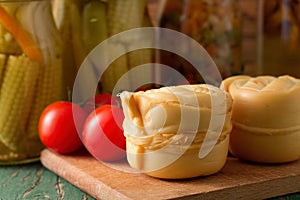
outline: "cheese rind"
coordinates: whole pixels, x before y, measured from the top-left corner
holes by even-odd
[[[230,135],[230,146],[229,148],[231,153],[240,159],[245,160],[263,163],[283,163],[298,160],[300,156],[300,131],[291,132],[284,134],[277,134],[273,135],[263,134],[260,135],[253,133],[251,129],[247,130],[234,127]]]
[[[300,118],[300,108],[299,104],[300,94],[300,80],[287,76],[276,77],[268,76],[249,77],[245,76],[236,76],[224,81],[223,84],[227,90],[232,96],[234,100],[233,106],[233,110],[239,112],[234,112],[232,117],[234,121],[251,126],[265,128],[284,128],[296,126],[299,126]]]
[[[287,75],[278,77],[268,76],[260,76],[256,77],[244,76],[234,76],[224,80],[221,87],[226,91],[230,93],[233,99],[232,112],[233,129],[231,135],[230,150],[233,154],[242,159],[258,162],[271,163],[276,163],[292,161],[300,158],[300,145],[294,145],[295,142],[300,142],[300,106],[299,102],[300,96],[300,80]]]

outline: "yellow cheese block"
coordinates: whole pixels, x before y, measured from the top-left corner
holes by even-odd
[[[256,162],[269,163],[276,163],[287,162],[299,159],[300,155],[300,80],[287,75],[278,77],[268,76],[260,76],[256,77],[244,76],[235,76],[225,79],[222,84],[222,88],[226,91],[230,93],[233,99],[232,112],[233,129],[231,135],[230,150],[233,154],[242,159]]]
[[[133,93],[131,92],[124,92],[120,95],[124,112],[125,118],[123,125],[126,138],[127,150],[127,158],[131,166],[151,176],[171,179],[188,178],[216,173],[224,166],[227,155],[229,142],[229,134],[232,128],[231,117],[231,110],[232,100],[229,94],[216,87],[210,85],[200,84],[198,85],[188,85],[169,87]]]

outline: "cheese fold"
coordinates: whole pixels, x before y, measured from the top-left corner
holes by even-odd
[[[168,87],[164,87],[159,89],[149,90],[145,92],[142,91],[134,93],[130,92],[122,92],[120,95],[125,116],[125,119],[123,125],[124,130],[132,135],[139,136],[146,136],[165,133],[190,132],[194,131],[199,132],[207,131],[212,119],[218,116],[222,116],[226,117],[223,124],[218,124],[219,127],[224,125],[223,129],[228,129],[230,125],[230,116],[232,100],[230,95],[224,92],[218,88],[210,85],[199,84],[197,85],[187,85]],[[209,127],[212,129],[218,129],[218,127]]]
[[[187,85],[176,86],[137,92],[123,92],[120,94],[125,118],[123,123],[124,133],[126,137],[127,159],[131,166],[153,177],[173,179],[184,178],[188,178],[212,174],[218,172],[224,165],[226,161],[229,143],[229,134],[232,128],[231,117],[232,103],[232,99],[229,94],[214,86],[203,84]]]

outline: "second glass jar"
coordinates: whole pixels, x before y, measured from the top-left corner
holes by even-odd
[[[167,0],[165,1],[161,1],[162,12],[158,22],[159,26],[176,30],[181,32],[191,37],[203,46],[215,62],[223,79],[234,74],[239,74],[243,73],[241,56],[242,40],[242,20],[238,1],[234,0]],[[182,73],[190,83],[195,83],[203,81],[203,78],[195,71],[194,67],[182,59],[177,57],[168,52],[162,52],[160,56],[160,62],[173,67]],[[204,74],[210,75],[209,70]]]
[[[147,11],[147,0],[62,0],[53,0],[53,12],[57,26],[64,41],[64,58],[65,80],[70,89],[72,89],[76,74],[83,61],[93,49],[103,41],[114,35],[133,28],[146,27],[152,26]],[[121,56],[117,59],[106,69],[99,82],[98,92],[103,93],[112,93],[117,82],[126,72],[136,66],[147,63],[151,63],[152,59],[152,51],[146,49],[129,52]],[[112,45],[120,52],[125,52],[132,43],[139,41],[139,37],[135,36],[134,42],[122,41],[118,42]],[[89,87],[89,84],[97,82],[95,75],[92,70],[86,75],[85,88]],[[82,90],[82,98],[85,99],[91,98]],[[126,89],[131,86],[134,79],[127,81]],[[109,56],[111,50],[107,49]]]

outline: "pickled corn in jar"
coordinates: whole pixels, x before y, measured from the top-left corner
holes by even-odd
[[[53,11],[56,24],[61,35],[64,41],[64,69],[67,71],[65,79],[71,90],[72,88],[76,74],[83,61],[96,46],[106,39],[121,32],[135,28],[152,26],[146,9],[147,5],[147,0],[53,0]],[[135,66],[152,62],[152,54],[151,50],[137,50],[123,55],[113,62],[106,70],[101,78],[99,83],[98,92],[108,93],[112,93],[115,85],[122,75]],[[93,87],[90,84],[97,82],[94,71],[98,69],[92,69],[82,76],[86,80],[79,80],[85,83],[85,88]],[[133,42],[139,42],[139,37],[134,41],[119,41],[112,44],[118,51],[122,52],[126,51]],[[126,81],[126,87],[130,86],[133,79]],[[82,90],[82,98],[90,98]],[[107,48],[107,53],[111,50]]]
[[[23,1],[11,0],[7,1],[3,0],[0,3],[0,111],[0,164],[11,164],[24,163],[38,160],[40,153],[43,146],[39,139],[38,132],[38,121],[41,113],[48,104],[54,101],[61,99],[62,93],[62,71],[61,40],[55,27],[51,11],[51,5],[49,0],[31,0]]]
[[[241,55],[242,25],[241,14],[238,1],[234,0],[166,0],[161,3],[162,14],[159,17],[159,26],[176,30],[181,32],[191,37],[203,46],[215,62],[219,70],[222,77],[224,78],[234,74],[240,74],[243,72],[242,67]],[[182,73],[190,83],[196,83],[203,80],[203,79],[195,69],[183,59],[177,57],[167,52],[163,52],[160,56],[160,62],[173,67]],[[214,76],[208,68],[204,75],[211,76],[212,80]]]

